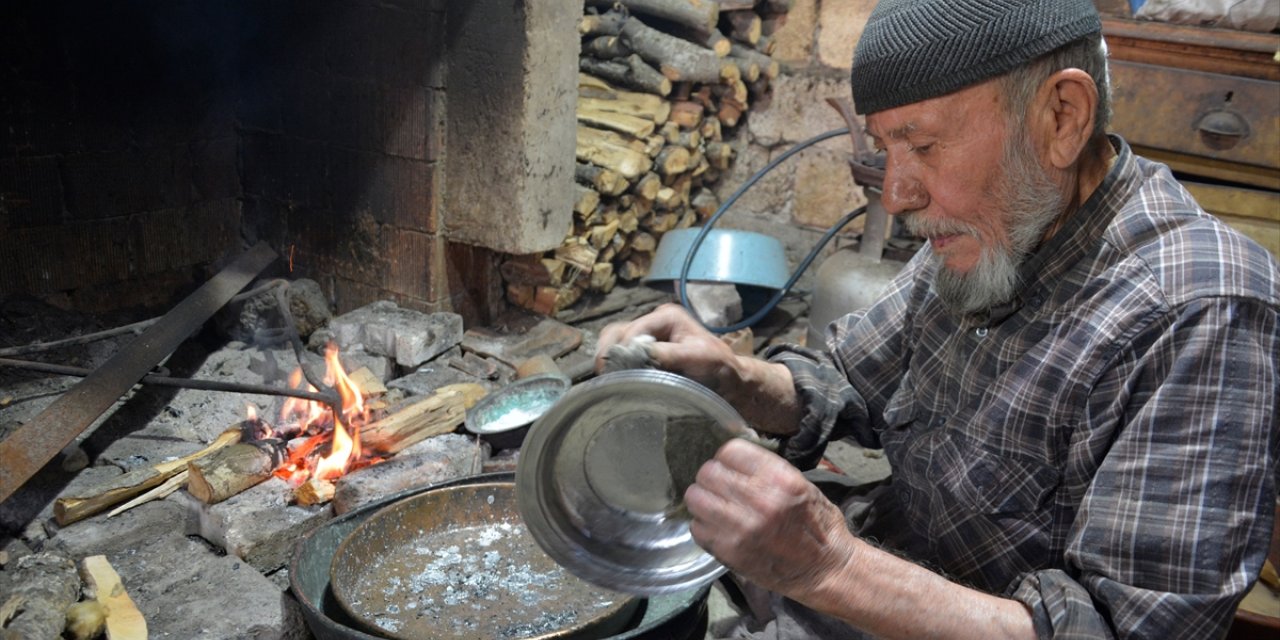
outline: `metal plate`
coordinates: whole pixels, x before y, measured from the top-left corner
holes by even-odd
[[[486,639],[601,637],[625,627],[640,601],[633,597],[598,589],[565,572],[534,544],[515,510],[515,489],[511,483],[488,483],[441,489],[389,505],[356,528],[339,546],[333,559],[330,580],[338,604],[366,629],[396,640],[432,638]]]
[[[358,526],[386,506],[413,496],[449,487],[492,482],[514,482],[514,472],[499,472],[445,481],[437,484],[407,490],[341,515],[302,536],[294,552],[288,571],[291,593],[299,603],[308,628],[318,640],[381,640],[381,638],[362,631],[336,603],[330,584],[331,562],[338,546]],[[606,640],[701,640],[705,632],[708,586],[644,599],[629,626]]]
[[[495,392],[487,395],[466,412],[464,427],[469,432],[483,437],[491,443],[495,449],[513,448],[521,445],[528,426],[549,409],[562,397],[571,385],[571,381],[563,374],[547,373],[532,376],[515,381]]]
[[[534,423],[521,451],[517,469],[517,504],[529,531],[546,553],[574,574],[599,586],[631,593],[651,595],[674,592],[706,584],[726,571],[722,565],[691,540],[682,494],[693,481],[699,467],[728,439],[749,432],[744,420],[723,399],[701,385],[676,374],[654,370],[629,370],[609,373],[572,388],[556,405]]]

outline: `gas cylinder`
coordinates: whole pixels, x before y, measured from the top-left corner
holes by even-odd
[[[877,300],[890,282],[904,266],[905,262],[884,257],[884,247],[889,223],[887,214],[881,203],[879,189],[869,188],[865,191],[868,199],[867,212],[861,242],[856,246],[851,245],[836,250],[820,265],[815,275],[814,291],[810,306],[806,345],[816,348],[825,348],[824,336],[827,325],[846,314],[868,307]]]

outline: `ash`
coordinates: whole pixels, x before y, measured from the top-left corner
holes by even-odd
[[[388,605],[374,621],[379,627],[397,633],[407,624],[429,623],[438,632],[506,640],[540,635],[570,626],[592,610],[612,606],[613,602],[595,597],[589,602],[576,601],[572,593],[562,593],[576,580],[536,548],[523,523],[503,522],[430,534],[380,562],[399,564],[398,577],[391,577],[377,592]]]

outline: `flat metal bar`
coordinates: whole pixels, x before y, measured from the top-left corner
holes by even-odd
[[[74,386],[38,415],[0,442],[0,502],[5,501],[96,420],[157,364],[172,353],[230,299],[278,256],[267,244],[260,243],[242,255],[171,310],[90,375]]]

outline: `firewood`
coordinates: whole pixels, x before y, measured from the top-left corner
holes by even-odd
[[[365,425],[360,431],[362,449],[369,454],[385,457],[398,452],[429,437],[453,431],[461,425],[465,417],[465,412],[488,392],[482,385],[469,383],[461,383],[438,388],[432,395],[411,404],[382,419]]]
[[[618,221],[619,217],[619,205],[617,201],[603,203],[600,209],[601,214],[600,219],[600,224],[609,224]],[[631,186],[628,182],[627,187]]]
[[[793,4],[793,0],[763,0],[764,8],[768,11],[774,13],[785,13],[789,12]]]
[[[635,205],[623,211],[619,219],[619,231],[622,233],[630,233],[636,230],[639,226],[639,215],[636,210],[639,205]]]
[[[753,44],[754,49],[765,55],[772,55],[775,47],[776,39],[770,35],[761,35],[757,42]]]
[[[555,257],[569,265],[577,268],[583,272],[589,273],[595,264],[598,251],[589,243],[580,238],[567,238],[560,246],[555,249]]]
[[[577,129],[576,148],[576,155],[579,160],[592,163],[615,171],[628,180],[633,180],[649,170],[652,164],[651,159],[641,150],[634,149],[627,141],[616,134],[579,125]]]
[[[608,11],[601,14],[591,14],[585,15],[580,19],[578,27],[579,33],[583,36],[606,35],[617,35],[620,31],[623,24],[628,16],[624,13],[619,11]]]
[[[598,251],[609,245],[613,238],[616,234],[619,226],[618,220],[612,222],[595,226],[590,229],[588,233],[588,241],[590,245]]]
[[[742,80],[748,82],[753,82],[759,78],[761,74],[761,70],[759,64],[746,58],[738,56],[729,56],[728,59],[735,63],[738,67],[740,71]]]
[[[659,192],[658,196],[655,200],[656,207],[662,211],[670,211],[676,208],[682,204],[679,192],[673,188],[664,186]],[[670,228],[656,230],[660,231],[666,231]]]
[[[579,69],[588,73],[627,87],[664,96],[671,92],[671,79],[660,71],[648,65],[641,56],[633,54],[628,56],[611,60],[601,60],[588,56],[579,58]]]
[[[678,221],[676,225],[676,229],[683,229],[692,227],[699,222],[699,217],[696,211],[689,209],[685,209],[680,212]]]
[[[578,110],[585,110],[615,113],[646,119],[657,125],[665,123],[670,115],[671,107],[669,102],[656,95],[622,90],[613,90],[613,97],[606,99],[580,97],[577,106]]]
[[[722,141],[722,135],[721,124],[717,118],[705,118],[700,125],[699,130],[704,140],[711,141]]]
[[[718,0],[722,14],[724,12],[742,10],[752,10],[758,2],[758,0]]]
[[[703,219],[709,218],[719,208],[720,203],[714,192],[706,188],[700,188],[692,197],[690,203],[697,215]]]
[[[648,275],[651,269],[652,258],[649,254],[639,253],[632,254],[617,270],[618,277],[624,280],[633,281]]]
[[[501,263],[499,270],[505,282],[511,283],[533,285],[559,284],[564,270],[564,263],[558,260],[543,258],[538,254],[516,256],[508,259]]]
[[[780,67],[779,63],[763,53],[753,48],[744,46],[740,44],[735,44],[732,49],[729,59],[743,59],[753,61],[759,66],[760,76],[770,79],[775,79],[780,72]],[[753,78],[748,81],[754,81]]]
[[[584,0],[587,7],[611,7],[620,4],[631,12],[661,18],[705,33],[716,27],[720,11],[720,5],[715,0]]]
[[[578,83],[579,97],[589,96],[598,99],[615,99],[617,90],[605,81],[593,75],[580,71],[578,75]]]
[[[681,128],[676,122],[667,122],[658,130],[658,134],[663,136],[668,144],[678,144]]]
[[[712,29],[710,33],[700,41],[702,45],[711,50],[720,58],[726,57],[730,53],[732,44],[730,39],[717,29]]]
[[[672,145],[666,145],[659,153],[654,161],[654,168],[661,176],[667,176],[686,171],[689,167],[690,152],[684,146]]]
[[[208,456],[188,463],[188,492],[205,504],[216,504],[270,478],[274,471],[287,459],[287,448],[284,442],[277,439],[265,439],[252,442],[242,442],[225,447]]]
[[[613,196],[622,193],[630,185],[619,173],[588,163],[577,162],[575,166],[575,179],[580,183],[591,187],[601,195]]]
[[[610,262],[602,262],[596,264],[591,275],[590,289],[607,293],[612,290],[616,283],[617,277],[614,273],[614,265]]]
[[[761,37],[762,23],[760,16],[753,11],[726,11],[721,14],[721,24],[727,27],[727,34],[731,39],[746,43],[753,44]],[[624,30],[627,28],[624,23]]]
[[[712,91],[719,101],[721,107],[725,101],[731,101],[745,111],[749,98],[749,91],[746,86],[746,84],[739,79],[728,80],[714,87]]]
[[[575,195],[575,199],[573,207],[573,211],[583,217],[589,216],[599,204],[601,195],[592,188],[574,183]]]
[[[733,147],[727,143],[721,142],[709,142],[704,145],[704,153],[710,164],[717,169],[725,170],[729,168],[733,157]]]
[[[108,640],[145,640],[148,636],[147,624],[144,617],[128,594],[118,574],[103,555],[85,557],[81,564],[80,574],[85,583],[94,592],[94,599],[106,610],[106,636]]]
[[[642,199],[651,201],[657,197],[658,192],[662,186],[661,178],[657,173],[649,172],[634,183],[631,191]]]
[[[710,166],[703,152],[699,151],[690,159],[694,166],[690,171],[691,176],[700,178],[706,174],[710,168]]]
[[[367,367],[361,367],[347,375],[353,384],[359,389],[362,396],[367,400],[381,396],[386,394],[387,390],[382,380]]]
[[[724,126],[732,127],[736,126],[742,115],[745,110],[745,106],[741,103],[737,102],[730,96],[725,96],[721,103],[716,115],[717,117]]]
[[[630,55],[632,51],[625,45],[617,35],[603,35],[589,39],[581,45],[581,53],[605,60],[620,58]]]
[[[699,126],[703,119],[704,108],[702,104],[691,101],[679,101],[672,104],[672,110],[670,116],[670,121],[674,122],[683,128],[687,129],[691,129]]]
[[[307,506],[326,504],[332,500],[336,491],[336,484],[328,480],[312,477],[294,490],[293,495],[298,505]]]
[[[693,185],[693,176],[691,172],[672,175],[665,181],[666,185],[676,191],[679,197],[680,206],[687,205],[690,199]]]
[[[677,144],[689,150],[693,154],[702,147],[702,132],[697,128],[677,132],[677,137],[673,144]],[[691,165],[694,164],[691,159]]]
[[[633,250],[641,252],[651,252],[656,250],[657,240],[652,234],[642,231],[638,231],[631,235],[629,242]]]
[[[115,505],[140,495],[164,482],[187,468],[188,463],[239,441],[243,432],[244,422],[226,430],[204,449],[179,459],[133,470],[102,483],[60,496],[54,503],[54,517],[59,525],[65,526],[101,512]]]
[[[111,518],[142,504],[163,498],[186,486],[189,473],[184,469],[160,485],[108,511],[106,517]]]
[[[646,216],[642,223],[643,226],[650,231],[660,235],[676,227],[679,220],[679,215],[669,211],[656,211]]]
[[[656,159],[666,146],[666,139],[657,133],[645,139],[645,151],[648,156]]]
[[[671,81],[717,82],[730,71],[737,74],[737,68],[731,63],[725,62],[709,49],[649,27],[632,16],[624,25],[620,35],[626,45],[636,52],[647,62],[655,66],[660,73]]]

